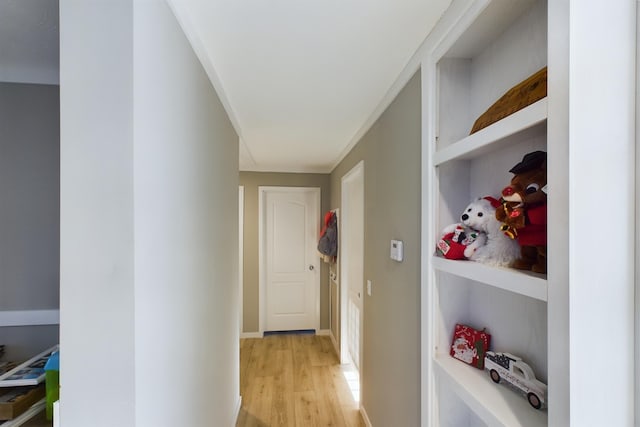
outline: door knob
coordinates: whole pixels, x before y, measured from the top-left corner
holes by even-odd
[[[312,271],[314,270],[314,266],[313,265],[309,265],[309,270]]]

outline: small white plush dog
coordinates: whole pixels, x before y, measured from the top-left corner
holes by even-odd
[[[475,230],[486,234],[486,240],[485,244],[475,248],[473,252],[468,255],[468,259],[491,265],[504,267],[508,266],[516,259],[520,256],[520,247],[516,241],[507,237],[500,229],[501,223],[496,219],[495,214],[496,208],[501,205],[495,198],[488,196],[476,200],[470,203],[465,209],[461,217],[462,224]]]

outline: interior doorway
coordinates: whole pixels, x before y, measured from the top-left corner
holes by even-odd
[[[364,266],[364,161],[361,161],[345,175],[341,179],[341,229],[339,234],[340,238],[340,319],[340,342],[341,364],[352,364],[358,374],[362,364],[363,296]]]
[[[259,187],[259,294],[259,324],[260,333],[267,331],[305,330],[309,329],[320,330],[320,259],[316,249],[320,223],[320,189],[311,187]]]

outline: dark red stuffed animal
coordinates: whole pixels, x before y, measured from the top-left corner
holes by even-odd
[[[546,273],[547,239],[547,202],[546,187],[547,183],[546,164],[546,152],[536,151],[525,155],[522,161],[512,168],[510,172],[515,174],[511,181],[511,184],[502,190],[503,206],[496,209],[496,219],[503,223],[501,228],[506,235],[517,240],[521,248],[521,256],[513,262],[512,267],[542,273]]]

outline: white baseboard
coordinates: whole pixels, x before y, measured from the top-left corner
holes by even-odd
[[[235,420],[232,427],[236,426],[237,424],[240,413],[240,412],[242,405],[242,396],[239,396],[238,398],[237,407],[235,413],[236,413]]]
[[[241,340],[242,339],[247,338],[263,338],[263,333],[261,332],[242,332],[240,335]]]
[[[331,334],[331,330],[329,329],[321,329],[316,332],[316,335],[321,336],[330,336]]]
[[[340,359],[340,349],[337,341],[333,333],[333,331],[332,330],[330,334],[331,340],[336,354]]]
[[[12,310],[8,311],[0,311],[0,327],[17,326],[28,326],[51,325],[55,325],[59,324],[60,313],[59,310]]]
[[[369,419],[365,409],[361,404],[360,408],[360,412],[364,421],[366,427],[372,427],[372,425]]]
[[[53,404],[53,427],[60,427],[60,423],[59,406],[59,400],[56,400]]]

